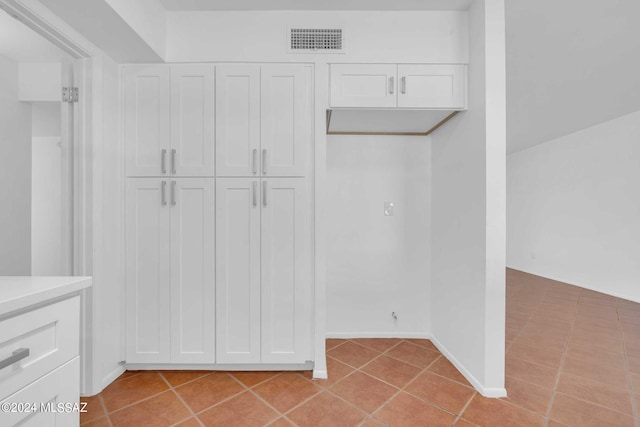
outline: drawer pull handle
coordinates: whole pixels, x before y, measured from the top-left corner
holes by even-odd
[[[1,361],[0,362],[0,369],[10,366],[19,361],[29,356],[30,352],[29,348],[19,348],[13,352],[11,356]]]

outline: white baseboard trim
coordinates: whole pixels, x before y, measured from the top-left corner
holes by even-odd
[[[436,337],[431,336],[431,341],[440,351],[458,370],[471,384],[482,396],[489,398],[496,398],[507,397],[507,393],[506,388],[485,387],[454,357],[450,351],[439,342]]]
[[[314,368],[313,373],[313,379],[328,379],[328,372],[326,369],[322,370],[315,370]]]
[[[345,339],[368,338],[401,338],[424,339],[430,339],[430,335],[428,333],[420,332],[328,332],[325,334],[326,338]]]
[[[125,367],[121,365],[117,367],[104,377],[103,377],[101,386],[103,388],[97,392],[99,393],[100,392],[119,377],[120,375],[126,371]]]
[[[94,396],[100,393],[123,373],[125,372],[125,368],[122,366],[118,366],[102,378],[99,384],[91,384],[91,388],[80,394],[84,397]]]
[[[126,363],[126,369],[131,370],[200,370],[223,371],[285,371],[290,370],[297,371],[306,370],[308,371],[313,369],[313,362],[309,362],[302,364],[193,364],[149,363]]]

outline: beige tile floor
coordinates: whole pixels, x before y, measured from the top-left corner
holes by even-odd
[[[428,340],[377,339],[327,340],[327,359],[330,378],[324,381],[312,380],[307,372],[238,372],[128,371],[96,397],[87,398],[89,412],[81,415],[82,426],[281,426],[452,426],[639,426],[640,388],[640,305],[558,282],[512,270],[507,270],[506,386],[510,397],[503,399],[488,399],[481,397]]]

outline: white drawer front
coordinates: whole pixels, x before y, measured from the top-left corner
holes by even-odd
[[[60,366],[75,357],[79,355],[79,296],[76,296],[0,321],[0,361],[12,356],[13,352],[18,349],[25,348],[29,349],[29,356],[15,363],[0,370],[0,400]]]
[[[25,404],[36,404],[37,411],[33,412],[30,407],[29,411],[13,412],[0,411],[0,425],[4,426],[37,427],[52,427],[56,426],[73,427],[79,425],[79,412],[72,405],[79,403],[79,356],[71,361],[2,401],[0,405],[7,406],[11,409],[22,409]]]

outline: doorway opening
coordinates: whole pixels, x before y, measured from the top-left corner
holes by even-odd
[[[75,58],[20,21],[18,15],[14,16],[0,9],[0,141],[0,158],[6,159],[5,167],[0,168],[0,180],[11,185],[1,186],[0,199],[6,208],[0,212],[0,275],[64,276],[73,275],[74,207],[74,104],[62,100],[62,87],[73,87],[73,71]]]

